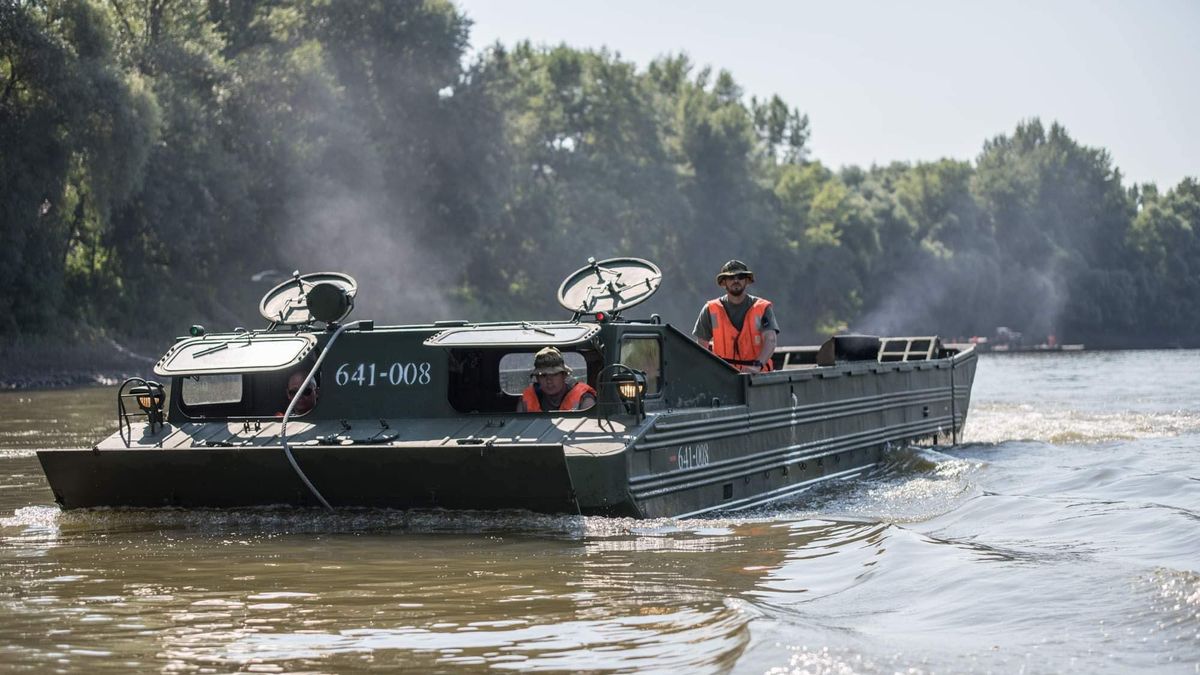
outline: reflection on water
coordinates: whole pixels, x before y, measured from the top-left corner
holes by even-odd
[[[757,575],[743,572],[770,562],[775,556],[735,542],[754,533],[722,526],[695,533],[662,523],[611,522],[514,514],[418,515],[366,511],[354,514],[241,511],[229,513],[135,511],[58,514],[50,507],[26,507],[5,521],[4,569],[21,570],[2,599],[9,610],[0,637],[17,647],[15,664],[55,663],[76,671],[154,664],[172,671],[264,665],[283,671],[343,672],[365,666],[398,665],[439,668],[467,664],[574,670],[633,668],[642,662],[661,669],[734,663],[748,642],[747,617],[727,600],[729,583],[752,584]],[[37,626],[56,626],[50,648]],[[649,525],[647,535],[633,530]]]
[[[269,509],[60,511],[52,504],[29,439],[52,445],[85,446],[112,427],[112,391],[0,392],[0,397],[0,583],[0,670],[46,672],[347,672],[485,670],[826,673],[963,672],[1195,672],[1200,659],[1200,499],[1198,405],[1193,385],[1179,383],[1178,398],[1145,388],[1146,355],[1071,356],[1065,359],[984,358],[966,436],[969,442],[956,448],[897,449],[879,470],[862,479],[819,486],[786,503],[730,518],[645,521],[524,514]],[[1200,365],[1197,353],[1186,352],[1180,363]]]
[[[0,454],[7,450],[38,448],[73,448],[90,447],[116,430],[116,387],[93,386],[59,390],[0,391]]]

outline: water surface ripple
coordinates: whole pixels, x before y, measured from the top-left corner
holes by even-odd
[[[956,448],[899,448],[871,476],[812,489],[792,501],[734,518],[647,521],[492,513],[286,510],[100,510],[63,513],[54,506],[32,449],[85,446],[112,427],[112,388],[0,393],[0,669],[7,672],[342,673],[386,671],[709,672],[723,673],[1200,672],[1200,351],[983,356],[964,443]]]

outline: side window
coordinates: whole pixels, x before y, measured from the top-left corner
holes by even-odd
[[[224,375],[212,375],[182,378],[181,393],[183,403],[187,406],[202,406],[233,403],[241,402],[243,397],[243,380],[241,374],[228,374]]]
[[[661,343],[657,336],[626,336],[622,338],[620,353],[620,362],[632,368],[646,372],[647,390],[646,395],[653,396],[660,392],[662,377]]]
[[[501,390],[511,396],[520,396],[523,391],[530,383],[529,375],[533,368],[534,353],[524,352],[505,354],[499,361],[499,378]],[[577,352],[563,352],[564,362],[572,371],[572,375],[576,380],[587,382],[587,365],[583,355]]]

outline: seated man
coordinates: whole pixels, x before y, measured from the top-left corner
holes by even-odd
[[[566,366],[561,352],[553,347],[546,347],[536,354],[531,377],[534,381],[523,391],[521,400],[517,407],[517,412],[528,412],[586,410],[596,404],[596,393],[593,388],[570,377],[571,369]]]
[[[275,417],[283,417],[287,407],[300,390],[307,376],[307,371],[295,371],[289,376],[286,389],[286,398],[283,403],[283,410],[277,413]],[[293,410],[293,415],[298,415],[306,413],[314,407],[318,398],[318,388],[315,379],[300,395]]]

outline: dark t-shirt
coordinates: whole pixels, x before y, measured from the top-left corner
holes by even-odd
[[[741,303],[736,304],[728,302],[726,297],[721,297],[721,302],[734,327],[741,331],[747,313],[749,309],[758,298],[747,293],[746,300]],[[701,310],[693,329],[693,335],[705,341],[712,340],[712,322],[706,304]],[[773,309],[773,305],[764,312],[760,327],[760,331],[773,330],[777,333],[780,332]]]

